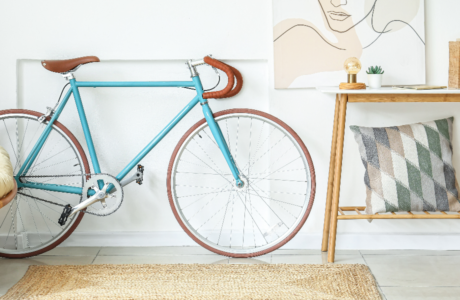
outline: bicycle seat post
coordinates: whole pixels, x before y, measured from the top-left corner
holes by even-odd
[[[68,71],[70,72],[62,73],[62,76],[68,81],[72,80],[70,79],[75,79],[75,78],[72,72]]]

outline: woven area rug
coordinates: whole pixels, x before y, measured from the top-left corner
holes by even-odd
[[[136,299],[297,299],[381,299],[374,279],[367,266],[362,265],[220,265],[180,264],[182,265],[134,265],[30,266],[25,276],[0,299]]]

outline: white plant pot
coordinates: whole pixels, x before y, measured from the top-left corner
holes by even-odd
[[[378,89],[382,87],[382,78],[383,74],[368,74],[368,85],[369,87],[374,89]]]

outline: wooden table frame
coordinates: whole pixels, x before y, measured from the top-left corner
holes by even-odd
[[[371,215],[361,213],[366,207],[339,207],[339,202],[341,178],[345,127],[347,104],[355,102],[372,102],[376,103],[385,102],[460,102],[460,91],[457,93],[431,93],[423,94],[419,92],[406,94],[398,93],[393,94],[389,93],[381,94],[377,93],[341,94],[337,94],[336,100],[330,160],[328,184],[324,222],[322,244],[322,252],[328,251],[328,262],[334,262],[335,258],[335,252],[337,228],[338,220],[369,219],[460,219],[460,213],[449,213],[442,211],[435,213],[424,212],[418,213],[414,213],[410,212],[377,214]],[[344,212],[352,212],[355,214],[347,214]]]

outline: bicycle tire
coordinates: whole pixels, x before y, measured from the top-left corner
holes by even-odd
[[[167,176],[167,188],[168,196],[171,208],[176,219],[182,228],[196,243],[209,250],[218,254],[231,257],[239,257],[243,258],[259,256],[269,253],[284,245],[294,237],[302,227],[306,221],[311,211],[314,200],[316,187],[315,174],[312,160],[308,150],[298,135],[286,124],[277,118],[269,114],[260,111],[249,109],[232,109],[214,113],[214,118],[224,117],[235,114],[245,114],[257,116],[268,119],[281,127],[293,137],[299,146],[307,162],[308,166],[310,182],[310,194],[308,198],[308,205],[295,228],[284,238],[272,246],[264,250],[247,253],[236,253],[217,248],[205,242],[193,233],[187,225],[186,225],[180,210],[177,206],[173,194],[173,189],[174,181],[172,177],[173,175],[176,162],[180,157],[180,152],[184,144],[197,129],[206,125],[206,120],[202,119],[190,128],[179,141],[172,154],[169,164]]]
[[[0,248],[0,257],[11,258],[24,258],[38,255],[48,251],[54,248],[60,244],[69,237],[72,232],[74,231],[81,221],[85,212],[81,211],[76,217],[73,222],[71,226],[67,228],[65,232],[56,240],[50,244],[43,248],[34,251],[17,254],[5,253]],[[59,129],[61,135],[65,135],[67,137],[67,141],[71,141],[74,147],[74,151],[76,150],[81,159],[85,174],[90,173],[90,169],[88,161],[84,151],[80,144],[76,138],[61,122],[55,121],[52,126]],[[6,110],[0,111],[0,119],[4,119],[6,115],[24,115],[31,118],[36,119],[44,114],[35,111],[23,109],[10,109]]]

